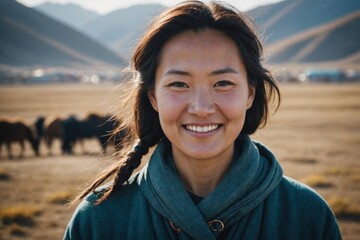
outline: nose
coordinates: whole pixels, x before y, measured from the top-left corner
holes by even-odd
[[[211,114],[215,113],[216,109],[216,107],[211,93],[210,90],[204,89],[197,89],[199,90],[194,90],[190,100],[190,103],[188,108],[188,112],[199,117],[206,117]]]

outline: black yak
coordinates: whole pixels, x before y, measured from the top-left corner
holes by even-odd
[[[125,136],[125,131],[123,131],[118,134],[114,136],[113,131],[119,126],[119,121],[109,116],[105,116],[96,114],[89,114],[84,120],[80,120],[73,116],[69,117],[63,121],[62,144],[62,149],[64,153],[72,154],[73,147],[76,141],[88,138],[97,138],[102,148],[102,152],[105,154],[108,143],[112,143],[116,146],[120,147],[121,143]]]
[[[12,143],[18,142],[21,146],[21,150],[20,157],[23,157],[25,148],[25,140],[29,141],[31,145],[33,150],[38,157],[39,153],[39,140],[32,131],[31,127],[25,123],[19,120],[15,121],[8,120],[4,119],[0,119],[0,149],[1,151],[2,144],[5,143],[7,147],[8,155],[9,159],[13,158],[11,146]]]
[[[41,139],[44,135],[44,127],[45,117],[43,116],[39,116],[36,120],[34,124],[37,135],[39,139],[40,141]]]

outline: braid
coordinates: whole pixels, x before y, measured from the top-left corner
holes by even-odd
[[[147,154],[149,150],[149,148],[147,145],[138,143],[139,144],[136,144],[133,150],[129,153],[125,162],[121,165],[119,167],[116,173],[113,183],[113,189],[120,188],[124,182],[128,180],[135,169],[140,166],[142,156]]]
[[[112,184],[107,190],[103,192],[102,196],[95,203],[99,203],[106,199],[111,193],[117,189],[120,189],[125,182],[129,179],[135,169],[140,166],[142,156],[147,154],[149,150],[149,146],[139,141],[135,146],[131,152],[129,152],[125,161],[112,171],[111,175],[115,173],[114,179]]]

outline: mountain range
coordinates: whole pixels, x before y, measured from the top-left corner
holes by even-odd
[[[251,16],[258,27],[259,31],[263,38],[267,55],[269,55],[268,61],[272,63],[287,63],[292,62],[296,63],[332,61],[346,58],[348,62],[356,59],[351,56],[355,53],[360,53],[360,47],[359,43],[360,32],[357,23],[358,19],[356,12],[360,11],[360,1],[348,0],[288,0],[259,7],[248,11],[247,14]],[[101,42],[117,52],[128,58],[136,41],[141,35],[142,32],[149,20],[166,7],[159,5],[138,5],[114,11],[106,15],[94,18],[83,25],[81,29],[85,33]],[[43,8],[44,4],[36,7],[38,9]],[[69,8],[71,5],[63,5],[64,8]],[[66,17],[64,14],[63,18],[65,21]]]
[[[330,67],[359,66],[360,60],[360,19],[360,1],[346,0],[287,0],[275,4],[259,7],[249,11],[248,14],[252,16],[264,38],[266,55],[268,56],[267,61],[273,64],[305,64],[312,65],[317,64]]]
[[[66,24],[75,28],[100,42],[114,51],[128,58],[132,51],[136,41],[144,31],[147,25],[151,20],[155,16],[165,9],[165,6],[158,4],[154,4],[136,5],[125,8],[115,10],[105,15],[94,17],[93,12],[84,9],[76,5],[68,3],[66,4],[58,4],[46,2],[33,8]],[[77,19],[69,20],[70,15],[73,19],[75,15]]]
[[[295,62],[305,63],[308,62],[319,62],[340,60],[350,62],[360,63],[360,49],[359,45],[360,41],[360,11],[357,11],[346,16],[323,25],[318,26],[306,31],[292,36],[278,42],[268,45],[267,50],[270,56],[269,61],[274,63]]]
[[[95,39],[96,39],[125,56],[129,56],[137,40],[142,34],[152,18],[160,13],[165,7],[158,4],[147,4],[145,5],[136,5],[126,8],[117,10],[109,13],[103,16],[100,16],[89,21],[82,26],[82,30],[87,34]]]
[[[266,35],[266,44],[277,42],[295,34],[297,34],[318,26],[326,24],[352,13],[360,10],[360,1],[348,0],[287,0],[276,3],[256,8],[247,12],[251,16],[252,16],[262,32]]]
[[[88,64],[95,64],[100,61],[109,64],[124,64],[124,59],[128,60],[137,40],[153,17],[159,14],[165,7],[157,4],[139,5],[113,11],[105,15],[100,15],[73,4],[56,4],[47,2],[32,8],[27,8],[12,0],[0,0],[0,29],[0,33],[3,32],[7,37],[0,39],[0,64],[27,64],[30,57],[37,58],[38,64],[49,63],[49,55],[56,56],[55,52],[60,55],[55,62],[76,62]],[[269,62],[277,64],[290,63],[300,64],[305,63],[316,63],[336,61],[343,63],[356,64],[360,63],[360,22],[359,18],[360,10],[360,1],[348,0],[287,0],[277,3],[259,7],[246,12],[253,19],[257,26],[265,44],[265,51]],[[10,53],[15,56],[23,54],[25,58],[9,58]],[[4,3],[8,9],[11,4],[11,11],[4,11]],[[22,47],[17,47],[18,43]]]
[[[53,18],[70,26],[75,27],[79,29],[85,24],[89,21],[96,18],[101,16],[99,14],[93,11],[84,9],[81,7],[72,3],[62,4],[50,2],[46,2],[34,8]]]
[[[35,10],[24,6],[14,0],[0,0],[0,64],[12,66],[27,66],[31,67],[42,66],[63,66],[67,67],[74,66],[121,66],[125,64],[125,60],[121,57],[100,43],[90,38],[86,35]]]

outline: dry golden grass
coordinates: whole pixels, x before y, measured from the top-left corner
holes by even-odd
[[[316,187],[321,188],[331,187],[332,185],[328,178],[325,177],[325,176],[318,174],[313,174],[304,178],[301,178],[300,181],[311,187],[316,188]]]
[[[360,219],[360,208],[358,204],[354,203],[343,197],[335,196],[327,200],[329,205],[332,209],[335,215],[339,218],[343,217],[344,218],[348,218],[352,219],[359,221]]]
[[[282,104],[278,112],[270,118],[267,126],[256,133],[253,138],[264,143],[276,154],[286,175],[299,180],[310,176],[319,175],[332,185],[325,188],[314,187],[328,202],[337,216],[344,239],[357,239],[360,234],[359,212],[355,207],[360,201],[359,181],[360,165],[360,84],[328,85],[308,85],[280,85],[283,96]],[[82,188],[84,184],[100,171],[113,162],[112,156],[99,156],[100,149],[96,141],[86,141],[85,154],[79,145],[75,156],[61,156],[59,148],[59,142],[55,143],[53,156],[47,156],[45,146],[41,145],[41,156],[37,158],[30,150],[30,146],[26,145],[25,159],[8,160],[4,147],[0,154],[0,173],[10,177],[6,180],[0,180],[0,209],[10,209],[17,206],[38,206],[41,210],[41,214],[33,217],[35,224],[31,226],[21,226],[12,224],[0,226],[0,235],[5,239],[11,239],[18,236],[23,236],[27,239],[61,239],[66,225],[74,210],[67,208],[65,199]],[[40,115],[65,115],[72,114],[83,115],[90,111],[115,113],[116,105],[124,89],[108,85],[35,85],[31,86],[0,86],[0,117],[20,117],[31,123]],[[19,146],[14,146],[14,155],[19,151]]]
[[[115,111],[123,90],[121,87],[114,87],[114,85],[75,85],[70,84],[66,85],[40,85],[18,86],[0,86],[0,112],[2,117],[23,118],[31,122],[38,116],[53,116],[55,115],[66,116],[70,114],[84,115],[88,112],[115,113]]]
[[[26,232],[23,227],[16,224],[12,224],[9,228],[10,231],[9,231],[12,236],[24,237],[26,236]]]
[[[0,181],[8,180],[12,177],[11,176],[5,168],[0,168]]]
[[[340,167],[342,168],[337,168],[327,169],[325,172],[325,174],[327,174],[339,176],[354,176],[352,177],[360,176],[360,168],[358,167]]]
[[[29,226],[32,226],[35,222],[34,218],[40,214],[42,212],[39,206],[33,205],[18,205],[16,206],[8,207],[1,209],[0,210],[0,220],[1,218],[3,224],[7,225],[14,224]]]
[[[70,202],[73,197],[74,197],[74,193],[67,191],[61,191],[53,193],[46,197],[47,202],[56,204],[60,204],[64,205]]]

